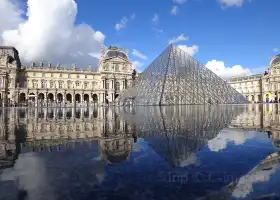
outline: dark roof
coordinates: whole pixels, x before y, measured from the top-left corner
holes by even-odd
[[[106,152],[108,161],[109,161],[113,164],[117,164],[122,163],[127,160],[129,156],[129,152],[124,152],[123,154],[117,155],[110,154],[109,152]]]
[[[274,64],[280,63],[280,56],[279,55],[275,57],[271,62],[271,66],[276,65]]]
[[[116,57],[120,57],[125,59],[128,60],[128,58],[126,54],[121,51],[115,50],[109,50],[106,54],[105,58],[108,59],[106,58]]]

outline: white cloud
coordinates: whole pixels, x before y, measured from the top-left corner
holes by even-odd
[[[228,143],[234,142],[233,143],[236,145],[242,145],[247,139],[251,139],[255,137],[257,133],[253,132],[241,132],[235,131],[232,129],[223,129],[217,136],[217,137],[209,141],[208,142],[208,146],[211,151],[213,151],[217,152],[227,148]]]
[[[238,76],[243,76],[250,75],[251,73],[250,69],[246,68],[244,68],[240,65],[235,65],[231,67],[226,67],[224,62],[223,61],[211,60],[213,61],[208,61],[206,65],[205,66],[209,69],[215,73],[219,76],[225,78],[235,77]]]
[[[0,42],[1,44],[2,37],[1,37],[4,31],[17,28],[18,24],[20,24],[22,21],[21,15],[22,11],[15,5],[9,0],[1,0],[0,3],[0,19],[6,19],[4,20],[0,20]]]
[[[173,6],[171,12],[171,14],[176,15],[178,14],[178,6]]]
[[[174,3],[181,4],[183,4],[187,1],[185,0],[173,0]]]
[[[132,62],[132,68],[136,70],[138,72],[142,72],[143,63],[139,61],[135,61],[137,60],[133,61]]]
[[[199,159],[195,154],[191,154],[187,159],[180,162],[180,167],[186,167],[192,165],[198,165],[200,164],[200,160]]]
[[[159,20],[159,15],[156,13],[155,13],[152,19],[153,24],[156,25],[158,24]]]
[[[119,31],[127,26],[128,18],[125,16],[124,16],[119,23],[116,23],[115,28],[118,32]]]
[[[133,55],[141,59],[145,59],[143,60],[147,59],[147,56],[143,54],[139,51],[135,49],[133,49],[132,54]]]
[[[190,46],[184,45],[179,45],[177,46],[191,56],[193,56],[198,52],[199,48],[197,45]]]
[[[184,34],[182,34],[176,37],[173,37],[170,41],[169,39],[169,44],[173,43],[177,43],[183,41],[185,41],[189,39],[188,37],[184,36]]]
[[[92,27],[86,24],[81,24],[75,25],[76,16],[78,11],[76,2],[73,0],[39,0],[27,0],[27,19],[21,18],[20,15],[21,11],[6,0],[1,0],[0,13],[0,17],[12,21],[11,25],[5,22],[0,24],[0,30],[2,30],[2,43],[5,45],[15,46],[19,50],[20,58],[27,62],[36,61],[34,62],[45,61],[68,63],[75,63],[78,65],[87,65],[97,60],[88,54],[94,54],[99,52],[100,46],[104,41],[105,37],[101,31],[94,31]],[[2,16],[2,11],[6,12],[7,16]],[[74,58],[73,55],[77,55]]]
[[[280,50],[279,48],[274,48],[273,51],[275,52],[279,52]]]
[[[222,3],[222,6],[229,7],[233,7],[233,6],[237,7],[241,7],[244,3],[246,0],[218,0],[221,5]],[[248,0],[250,1],[252,0]]]
[[[121,20],[119,20],[121,21],[115,24],[115,28],[118,32],[119,31],[122,29],[127,27],[127,23],[130,21],[134,20],[136,15],[134,12],[130,17],[131,18],[129,18],[125,16],[123,16]]]

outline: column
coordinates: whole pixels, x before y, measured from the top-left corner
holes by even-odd
[[[75,93],[76,92],[72,93],[72,105],[76,105],[75,98]]]
[[[102,93],[99,93],[99,95],[98,99],[99,103],[102,103],[102,98],[103,100]]]
[[[64,106],[66,99],[66,92],[64,92],[63,96],[62,94],[62,100]]]
[[[64,106],[62,109],[63,118],[65,121],[66,116],[65,112],[66,108]]]
[[[57,99],[57,92],[55,92],[54,97],[53,101],[54,100],[55,103]]]

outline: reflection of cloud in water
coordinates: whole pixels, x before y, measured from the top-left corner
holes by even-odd
[[[269,182],[270,179],[273,174],[275,174],[276,171],[279,170],[279,164],[277,165],[272,166],[272,168],[268,170],[254,171],[245,176],[240,179],[232,194],[232,196],[239,199],[240,198],[244,198],[254,191],[253,188],[254,184],[264,182]]]
[[[191,154],[186,160],[181,161],[180,166],[181,167],[185,167],[191,165],[198,165],[200,164],[200,160],[199,159],[195,154]]]
[[[26,190],[28,195],[28,199],[32,200],[45,199],[53,199],[53,195],[52,188],[51,184],[49,184],[47,178],[47,174],[44,161],[34,153],[28,153],[20,156],[15,165],[13,169],[7,169],[0,178],[3,181],[9,181],[7,180],[17,181],[20,189]]]
[[[211,151],[219,152],[218,151],[228,148],[227,147],[228,143],[232,142],[236,145],[240,145],[244,143],[247,139],[251,139],[255,137],[256,136],[256,132],[250,132],[252,131],[244,132],[236,131],[233,129],[223,129],[215,138],[209,141],[208,142],[208,146]]]
[[[148,143],[142,138],[139,138],[137,142],[133,144],[133,152],[137,152],[138,153],[142,152],[142,154],[134,158],[133,161],[134,163],[138,163],[141,159],[146,157],[153,152],[148,151],[148,150],[150,147]]]
[[[139,138],[136,143],[133,143],[133,151],[135,152],[139,152],[144,151],[148,148],[148,144],[143,138]]]

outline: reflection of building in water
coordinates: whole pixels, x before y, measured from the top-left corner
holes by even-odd
[[[6,109],[0,109],[0,169],[2,168],[11,167],[13,166],[16,155],[16,148],[14,131],[15,127],[10,124],[8,124],[9,119],[8,118],[8,110]],[[7,134],[10,133],[12,134]]]
[[[231,124],[232,126],[237,127],[248,129],[256,130],[261,129],[259,130],[264,130],[268,132],[268,136],[272,138],[274,146],[278,148],[280,147],[280,104],[251,104],[246,107],[246,111],[233,120]]]
[[[273,176],[279,168],[280,160],[280,153],[276,152],[268,156],[255,167],[248,173],[244,176],[241,177],[237,180],[233,180],[233,182],[225,187],[224,187],[219,191],[213,192],[209,194],[205,197],[200,199],[209,199],[207,200],[214,199],[212,200],[221,199],[231,199],[230,196],[231,196],[237,199],[260,199],[258,200],[265,199],[279,199],[279,197],[274,193],[279,191],[272,189],[270,185],[275,185],[275,182],[270,182],[271,176]],[[254,186],[259,185],[262,190],[260,191],[255,190]],[[269,191],[269,187],[273,192],[266,193]]]
[[[168,106],[166,107],[143,107],[133,110],[124,110],[122,116],[127,120],[135,124],[139,136],[150,142],[154,150],[163,157],[167,159],[172,165],[178,166],[182,166],[192,153],[194,153],[202,149],[207,143],[207,141],[213,138],[218,134],[220,130],[227,126],[235,117],[243,111],[244,107],[242,106],[221,106],[217,107],[207,106],[180,106],[174,107]]]
[[[98,140],[102,154],[101,157],[108,160],[112,163],[127,159],[132,148],[132,129],[129,124],[122,120],[118,116],[117,112],[111,109],[106,109],[99,107],[98,108],[88,109],[81,108],[76,110],[71,108],[31,109],[19,109],[17,108],[5,109],[10,112],[5,115],[2,113],[1,117],[2,121],[1,126],[5,127],[6,126],[11,128],[9,129],[1,129],[1,134],[13,138],[15,134],[25,135],[25,140],[21,146],[24,149],[28,149],[34,151],[40,151],[47,149],[50,151],[59,151],[66,148],[74,147],[77,142],[90,143],[94,140]]]
[[[182,165],[189,157],[193,153],[198,151],[205,146],[208,140],[214,138],[220,130],[230,123],[233,118],[243,111],[243,106],[224,106],[219,107],[203,106],[182,106],[180,107],[142,107],[138,109],[128,108],[100,108],[102,107],[87,109],[83,108],[75,109],[69,108],[29,109],[20,109],[14,108],[9,110],[8,116],[9,120],[6,124],[16,127],[16,132],[19,132],[19,127],[22,127],[26,141],[21,144],[23,149],[29,149],[33,151],[40,151],[46,149],[50,151],[57,151],[74,146],[78,142],[86,142],[90,143],[93,140],[98,140],[102,158],[112,163],[119,163],[129,158],[129,154],[132,149],[132,143],[137,141],[137,137],[140,137],[151,143],[155,151],[174,165]]]

